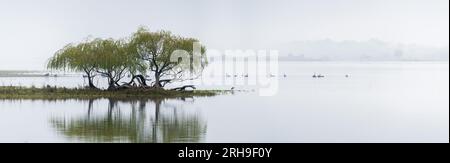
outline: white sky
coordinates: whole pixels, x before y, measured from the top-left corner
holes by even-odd
[[[97,37],[126,37],[142,25],[148,26],[153,30],[165,29],[181,35],[199,38],[208,48],[235,49],[263,48],[272,45],[294,41],[327,39],[340,40],[368,40],[373,38],[394,43],[415,44],[430,46],[449,46],[449,0],[119,0],[0,0],[0,69],[43,69],[46,61],[54,52],[68,43],[80,41],[90,35]]]

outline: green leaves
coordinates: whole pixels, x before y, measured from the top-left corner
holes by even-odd
[[[180,79],[182,74],[186,72],[192,73],[202,69],[206,64],[205,47],[199,44],[197,39],[177,36],[168,31],[162,31],[152,32],[144,27],[140,27],[128,40],[122,39],[118,40],[112,39],[104,39],[98,38],[89,40],[76,44],[70,44],[57,51],[47,64],[48,69],[61,70],[67,70],[85,72],[87,76],[92,77],[96,74],[100,74],[108,78],[110,84],[117,83],[127,74],[133,75],[140,74],[147,75],[149,72],[155,75],[155,78],[158,82],[162,77],[166,77],[170,81]],[[184,56],[181,61],[173,58],[173,54],[178,51],[182,51]]]
[[[182,76],[186,73],[192,74],[201,72],[201,71],[207,63],[205,52],[206,52],[206,48],[198,43],[199,41],[193,38],[186,38],[174,35],[170,32],[166,31],[162,31],[152,32],[145,28],[141,27],[137,32],[133,34],[130,43],[134,53],[140,58],[146,62],[150,71],[154,74],[157,81],[161,78],[167,78],[163,80],[169,80],[173,81],[182,79]],[[197,49],[195,45],[198,45]]]

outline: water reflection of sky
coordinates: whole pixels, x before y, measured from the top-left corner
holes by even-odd
[[[449,98],[448,63],[441,64],[425,63],[370,63],[366,64],[312,63],[303,64],[282,64],[280,69],[288,74],[287,78],[280,79],[280,89],[278,95],[271,97],[259,97],[256,92],[242,92],[231,95],[180,100],[117,101],[104,99],[91,101],[80,100],[54,101],[27,100],[17,101],[0,101],[0,142],[205,142],[448,142]],[[315,72],[326,74],[326,78],[317,80],[310,77]],[[350,78],[343,77],[348,73]]]

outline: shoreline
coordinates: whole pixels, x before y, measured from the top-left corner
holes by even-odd
[[[228,92],[224,90],[205,90],[183,91],[164,90],[146,89],[136,89],[116,90],[112,91],[106,90],[89,89],[67,88],[50,87],[44,88],[26,87],[4,86],[0,86],[0,100],[53,100],[76,99],[96,99],[100,98],[121,99],[159,99],[180,98],[203,97],[207,97],[216,96]]]

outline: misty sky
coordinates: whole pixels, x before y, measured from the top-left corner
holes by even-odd
[[[94,37],[111,37],[118,38],[128,36],[141,25],[147,26],[152,30],[166,29],[180,35],[199,38],[208,48],[235,49],[264,48],[293,41],[326,39],[341,40],[355,40],[360,41],[372,39],[377,39],[393,43],[414,44],[429,46],[448,47],[449,41],[449,0],[443,0],[119,0],[0,0],[0,69],[43,69],[47,59],[52,56],[54,52],[68,43],[81,41],[90,35]]]

